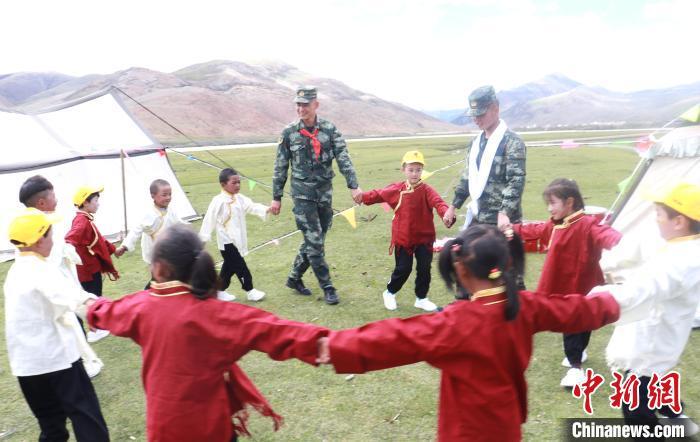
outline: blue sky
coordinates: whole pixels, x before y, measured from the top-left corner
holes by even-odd
[[[83,0],[64,2],[27,0],[3,5],[7,19],[0,29],[0,37],[4,43],[0,60],[0,73],[23,71],[55,71],[75,75],[106,73],[135,66],[170,72],[191,64],[215,59],[284,61],[312,74],[339,79],[352,87],[420,109],[463,108],[470,89],[489,82],[499,89],[510,88],[558,72],[584,83],[624,91],[662,87],[700,81],[696,43],[700,0],[600,1],[496,0],[308,0],[303,3],[277,0],[176,2],[123,0],[98,2]]]

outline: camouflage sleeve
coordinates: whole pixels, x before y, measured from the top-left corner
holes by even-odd
[[[466,157],[464,168],[463,168],[459,183],[455,189],[455,195],[453,199],[452,204],[457,209],[461,208],[464,203],[470,194],[469,192],[468,179],[469,155],[471,147],[471,141],[466,150]]]
[[[522,196],[524,190],[526,174],[526,148],[524,142],[517,135],[510,138],[506,146],[505,158],[506,172],[505,171],[506,186],[503,192],[502,204],[499,211],[504,212],[508,217],[513,217],[518,214]]]
[[[291,160],[291,156],[288,144],[288,138],[285,130],[283,131],[279,141],[273,172],[273,199],[276,201],[281,201],[288,175],[289,164]]]
[[[346,143],[341,133],[334,127],[331,136],[333,151],[339,170],[344,176],[346,180],[348,188],[355,189],[359,187],[356,175],[347,147]]]

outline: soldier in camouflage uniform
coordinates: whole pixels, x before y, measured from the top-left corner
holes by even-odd
[[[520,222],[522,218],[521,202],[525,184],[526,147],[521,138],[513,131],[506,129],[502,139],[497,148],[486,185],[478,201],[478,212],[471,223],[503,225]],[[455,208],[459,210],[470,195],[469,186],[469,157],[471,149],[478,148],[477,167],[479,167],[489,138],[494,132],[499,124],[499,106],[493,86],[483,86],[470,93],[468,115],[472,116],[478,127],[483,131],[479,146],[470,145],[466,153],[467,160],[459,183],[455,190],[455,194],[452,204],[444,216],[446,221],[453,219],[455,215]]]
[[[501,228],[510,224],[521,222],[522,218],[521,202],[525,184],[526,172],[526,148],[522,139],[514,132],[506,128],[496,150],[485,186],[477,201],[478,211],[469,224],[492,224]],[[475,162],[478,169],[481,165],[489,138],[495,133],[500,123],[499,114],[499,105],[493,86],[483,86],[470,93],[468,115],[473,117],[475,124],[482,130],[481,137],[476,137],[467,150],[465,166],[452,203],[444,216],[445,223],[450,222],[455,218],[455,208],[460,209],[470,195],[469,182],[470,149],[479,149]],[[523,275],[515,275],[519,288],[524,289]],[[466,221],[464,228],[468,227]]]
[[[294,261],[286,285],[304,295],[310,295],[311,291],[302,283],[302,276],[308,268],[312,268],[324,293],[325,302],[331,305],[337,304],[339,299],[330,279],[329,268],[325,260],[324,244],[326,235],[332,224],[332,180],[335,175],[332,168],[332,160],[335,159],[340,171],[344,176],[353,198],[357,202],[362,192],[358,185],[356,176],[345,141],[341,134],[331,122],[317,117],[316,112],[318,107],[317,92],[314,87],[299,87],[295,100],[299,120],[289,125],[282,131],[274,167],[273,184],[273,199],[270,210],[275,215],[279,214],[284,187],[287,180],[289,167],[291,162],[291,192],[294,203],[293,211],[297,226],[303,232],[304,240]]]

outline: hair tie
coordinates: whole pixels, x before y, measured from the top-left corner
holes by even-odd
[[[501,277],[502,273],[497,267],[495,267],[491,269],[488,276],[489,279],[493,280],[497,279]]]

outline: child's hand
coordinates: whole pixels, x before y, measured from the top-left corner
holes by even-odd
[[[446,227],[449,228],[450,228],[455,224],[456,220],[456,216],[455,216],[450,219],[446,218],[443,218],[443,222]]]
[[[353,201],[357,204],[362,204],[362,196],[363,192],[362,191],[359,187],[355,189],[351,189],[351,194]]]
[[[117,257],[121,257],[127,250],[125,246],[121,246],[115,250],[114,255]]]
[[[497,221],[497,228],[503,232],[507,229],[512,227],[511,222],[509,218],[505,213],[499,211]]]
[[[329,346],[329,341],[328,337],[323,337],[318,339],[317,343],[318,351],[318,356],[316,360],[317,364],[328,364],[331,362]]]

